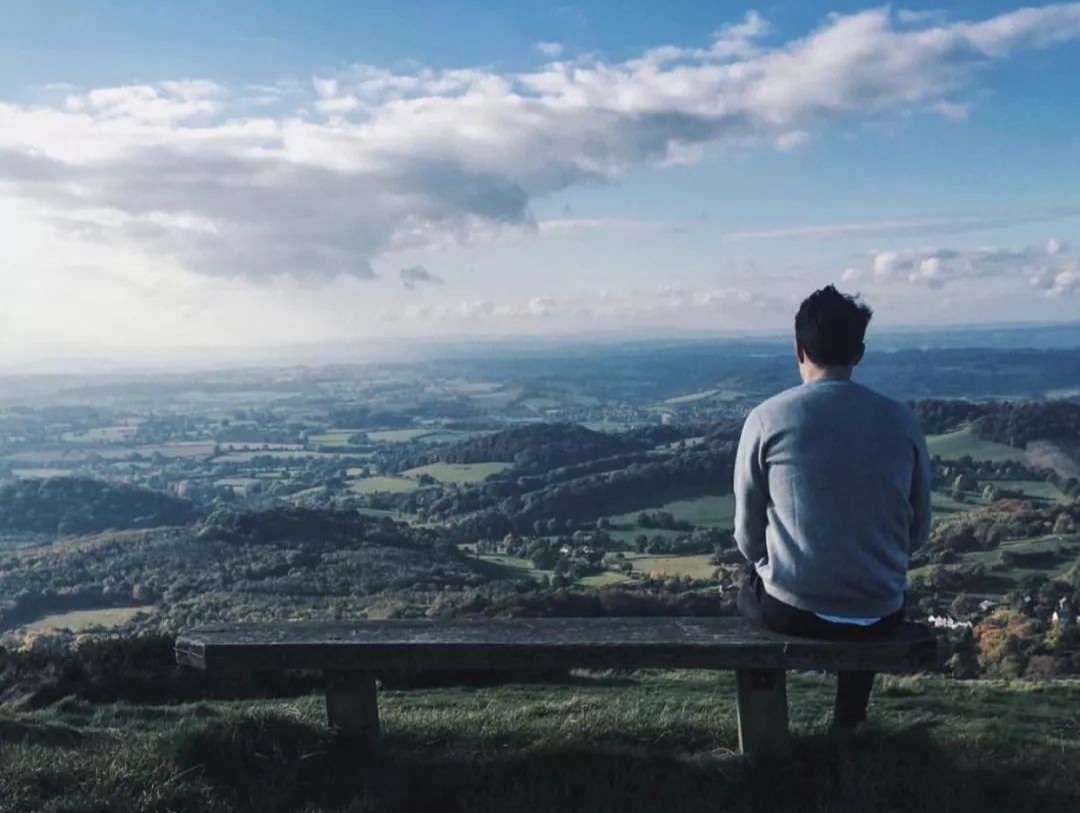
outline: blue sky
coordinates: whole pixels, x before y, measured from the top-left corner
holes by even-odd
[[[829,281],[863,293],[890,324],[1061,321],[1080,314],[1080,82],[1080,4],[951,3],[945,11],[938,4],[623,2],[123,2],[39,0],[0,4],[0,223],[9,237],[0,248],[0,342],[11,352],[29,345],[248,345],[363,337],[683,329],[753,330],[785,327],[800,296]]]

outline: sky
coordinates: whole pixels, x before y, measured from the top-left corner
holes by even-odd
[[[875,324],[901,326],[1077,320],[1080,304],[1080,2],[1025,6],[989,0],[948,4],[770,3],[628,0],[621,2],[442,2],[71,0],[0,0],[0,351],[9,358],[44,348],[256,347],[341,340],[577,334],[595,331],[769,331],[787,329],[800,299],[826,283],[863,296],[876,310]]]

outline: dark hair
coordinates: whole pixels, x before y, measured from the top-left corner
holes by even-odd
[[[857,296],[846,295],[838,291],[832,284],[813,293],[802,302],[795,318],[795,329],[797,343],[813,363],[822,367],[841,366],[853,363],[862,352],[866,329],[872,317],[872,309],[860,301]]]

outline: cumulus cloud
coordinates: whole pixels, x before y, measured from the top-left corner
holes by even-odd
[[[959,111],[957,97],[987,62],[1080,38],[1080,2],[1017,10],[976,22],[897,16],[887,8],[829,16],[816,30],[788,42],[771,43],[772,27],[756,12],[720,30],[702,47],[665,46],[620,63],[590,57],[550,62],[537,70],[514,74],[478,69],[388,71],[372,65],[356,65],[284,92],[234,93],[211,81],[191,80],[79,90],[40,105],[0,103],[0,193],[78,240],[128,248],[173,262],[196,274],[260,279],[287,275],[300,279],[371,278],[373,260],[391,251],[532,223],[530,205],[537,199],[582,183],[611,182],[635,167],[690,162],[723,150],[791,149],[830,119],[892,111]],[[928,280],[946,278],[957,266],[949,257],[921,259],[916,272]]]
[[[442,278],[434,274],[422,265],[407,267],[399,270],[399,278],[406,289],[413,290],[419,285],[432,285],[441,286],[445,282]]]
[[[988,248],[961,250],[946,248],[909,248],[874,251],[871,255],[868,269],[852,267],[844,271],[841,277],[842,281],[869,279],[879,282],[904,282],[939,288],[953,282],[993,277],[1016,277],[1026,275],[1034,286],[1050,290],[1068,287],[1070,283],[1059,286],[1054,283],[1057,275],[1067,269],[1066,245],[1055,238],[1040,246],[1029,246],[1016,249]]]

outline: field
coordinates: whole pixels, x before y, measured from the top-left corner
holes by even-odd
[[[361,494],[383,492],[390,492],[397,493],[409,491],[417,488],[416,481],[407,478],[383,476],[374,476],[350,481],[350,490]]]
[[[549,571],[539,569],[528,559],[501,554],[482,554],[477,557],[481,560],[496,564],[508,569],[515,576],[539,581],[546,576],[550,578],[553,574]]]
[[[426,428],[417,428],[413,429],[406,429],[368,432],[368,437],[372,442],[387,443],[398,443],[416,440],[426,435],[431,434],[434,430]]]
[[[140,613],[151,614],[155,608],[151,605],[142,606],[73,611],[45,616],[25,626],[28,630],[39,631],[66,629],[76,633],[98,627],[107,629],[121,626]]]
[[[1001,480],[999,481],[981,481],[980,486],[991,484],[1006,490],[1023,492],[1027,497],[1037,500],[1066,503],[1068,499],[1056,485],[1047,481],[1011,480]]]
[[[670,512],[676,520],[688,522],[696,526],[724,528],[733,527],[734,509],[734,495],[727,494],[718,496],[707,496],[686,500],[671,501],[658,507],[649,507],[641,510],[658,511]],[[640,511],[635,511],[613,516],[608,519],[613,525],[622,526],[631,525],[636,527],[637,518]],[[633,533],[643,532],[651,536],[656,532],[651,529],[641,529]]]
[[[947,571],[955,571],[965,574],[962,586],[958,589],[938,591],[941,596],[950,598],[962,592],[981,598],[1000,600],[1005,593],[1022,587],[1027,577],[1040,576],[1050,579],[1062,576],[1080,560],[1080,536],[1053,536],[1002,542],[996,550],[961,552],[956,563],[941,566]],[[909,579],[929,575],[935,564],[909,570]],[[1002,559],[1002,552],[1018,555],[1016,564],[1005,564]],[[982,575],[975,575],[968,572],[974,565],[984,568]]]
[[[928,436],[927,442],[930,455],[937,455],[946,460],[957,460],[967,455],[976,460],[1005,461],[1009,460],[1013,461],[1024,462],[1026,458],[1023,451],[1006,445],[982,439],[973,434],[970,429],[966,428],[945,434]]]
[[[16,468],[11,470],[14,477],[25,479],[32,479],[36,478],[41,479],[69,476],[73,471],[69,469],[51,468]]]
[[[443,483],[463,484],[479,482],[494,474],[500,473],[508,468],[513,464],[498,462],[491,462],[467,464],[460,464],[440,462],[412,469],[402,472],[403,476],[413,478],[426,474]]]
[[[907,678],[879,678],[870,726],[852,737],[827,735],[833,678],[808,673],[788,676],[796,754],[781,764],[737,759],[734,681],[730,672],[651,672],[550,683],[382,692],[380,703],[386,736],[384,753],[372,758],[334,747],[326,735],[322,697],[252,702],[203,702],[165,707],[127,704],[97,705],[70,697],[38,711],[0,710],[0,809],[132,813],[263,811],[270,813],[403,813],[417,811],[548,813],[552,811],[614,813],[765,811],[772,813],[987,813],[1041,813],[1080,810],[1080,732],[1075,715],[1080,699],[1080,681],[1061,681],[1042,685]]]
[[[644,574],[657,573],[674,577],[686,576],[699,579],[710,579],[717,567],[709,562],[712,555],[708,554],[677,556],[644,556],[627,553],[627,557],[633,564],[635,571]]]

